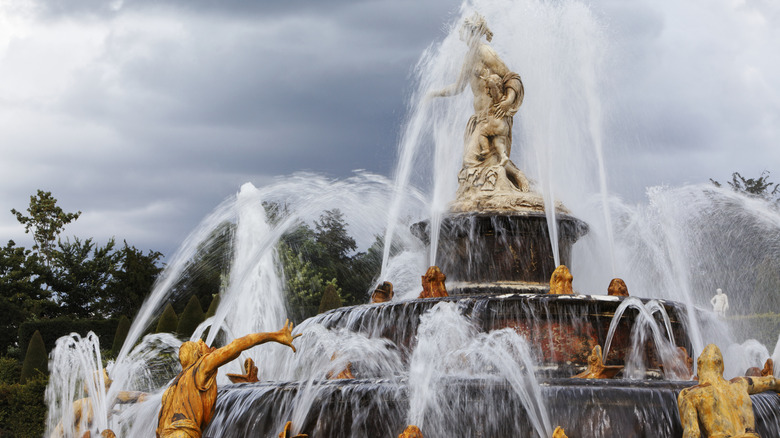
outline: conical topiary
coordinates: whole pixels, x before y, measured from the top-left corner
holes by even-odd
[[[155,333],[175,333],[178,325],[178,318],[175,311],[169,301],[167,305],[158,322]]]
[[[319,308],[319,314],[329,310],[338,308],[342,306],[342,301],[339,295],[339,291],[336,285],[335,279],[329,282],[328,282],[322,295],[322,296]]]
[[[212,297],[212,299],[208,309],[205,315],[204,320],[215,315],[220,301],[220,295],[215,293]]]
[[[197,296],[193,295],[180,316],[176,332],[181,336],[189,338],[200,323],[203,322],[205,316],[199,300]]]
[[[30,379],[36,376],[39,372],[44,374],[48,374],[48,357],[44,342],[41,333],[37,330],[36,330],[30,340],[23,364],[20,379],[20,383],[24,384]]]
[[[122,315],[119,319],[112,346],[111,353],[115,357],[120,353],[121,348],[124,343],[129,331],[131,325],[129,320],[126,316]]]

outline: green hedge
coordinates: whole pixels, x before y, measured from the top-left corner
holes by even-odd
[[[738,342],[743,342],[748,339],[756,339],[768,348],[770,352],[773,350],[778,340],[778,335],[780,335],[780,314],[774,313],[763,314],[730,316],[725,319]]]
[[[92,331],[99,337],[101,349],[106,350],[111,348],[118,323],[118,319],[112,319],[98,320],[88,319],[76,320],[65,318],[57,318],[57,319],[33,321],[22,323],[19,329],[19,335],[18,342],[20,347],[24,349],[21,353],[21,358],[25,357],[26,349],[33,334],[37,329],[41,333],[47,352],[51,352],[56,344],[56,340],[71,333],[77,333],[84,337],[88,332]]]
[[[40,438],[44,433],[47,409],[44,400],[44,394],[47,382],[46,378],[41,376],[29,381],[25,384],[0,384],[0,437],[31,438]]]
[[[17,359],[9,357],[0,357],[0,385],[18,383],[21,373],[21,363]]]

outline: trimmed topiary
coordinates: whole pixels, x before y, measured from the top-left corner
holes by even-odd
[[[178,325],[178,319],[177,315],[170,302],[166,306],[166,307],[159,320],[156,328],[155,333],[175,333]]]
[[[36,330],[30,340],[22,367],[20,379],[20,383],[25,384],[29,380],[33,379],[40,373],[44,375],[48,375],[48,356],[41,333]]]
[[[204,320],[215,315],[220,301],[220,295],[218,294],[214,294],[208,309],[205,315]]]
[[[188,302],[179,319],[179,322],[176,330],[179,335],[188,338],[190,337],[200,323],[204,320],[205,316],[199,300],[194,294]]]
[[[325,312],[329,310],[338,308],[342,306],[342,301],[337,287],[334,281],[328,282],[322,295],[322,296],[319,308],[319,313]]]
[[[129,331],[131,325],[130,321],[126,316],[122,315],[119,320],[112,345],[111,352],[114,357],[118,355],[124,343]]]

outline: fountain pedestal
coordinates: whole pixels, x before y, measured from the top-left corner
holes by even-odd
[[[447,276],[448,285],[459,287],[479,286],[510,287],[514,284],[525,284],[530,283],[547,284],[556,266],[546,214],[538,211],[503,213],[464,213],[451,215],[443,219],[438,235],[438,248],[435,263]],[[560,264],[570,265],[571,249],[576,240],[587,233],[588,227],[586,223],[570,215],[558,213],[556,217]],[[412,232],[427,244],[431,243],[431,228],[429,220],[412,225]]]

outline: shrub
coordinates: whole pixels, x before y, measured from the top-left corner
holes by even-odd
[[[199,300],[194,294],[188,302],[188,303],[182,313],[176,330],[179,335],[188,338],[190,337],[200,323],[203,322],[205,316]]]
[[[19,332],[19,346],[25,348],[21,353],[20,358],[25,356],[26,351],[26,347],[35,331],[39,331],[42,337],[47,351],[52,351],[56,344],[56,340],[63,336],[75,333],[84,336],[91,331],[95,333],[98,337],[101,345],[107,348],[110,346],[117,329],[118,319],[85,319],[75,320],[64,317],[62,318],[42,320],[26,322],[20,325]]]
[[[220,296],[219,294],[215,294],[212,299],[208,309],[205,315],[205,316],[204,320],[215,315],[220,301]]]
[[[40,332],[36,331],[30,340],[22,367],[20,378],[20,382],[23,384],[41,372],[45,376],[48,372],[48,358],[47,351]]]
[[[175,311],[172,306],[169,301],[159,320],[156,329],[155,333],[175,333],[178,325],[178,318]]]
[[[111,354],[114,358],[120,353],[121,348],[124,343],[129,331],[131,324],[128,318],[123,315],[119,319],[113,341],[111,350]]]
[[[328,282],[322,295],[322,296],[319,308],[319,314],[329,310],[338,308],[342,306],[342,301],[340,297],[338,288],[336,286],[335,281],[330,281],[332,282]]]
[[[43,436],[45,427],[47,410],[44,400],[44,396],[47,380],[44,376],[39,375],[29,380],[26,384],[0,384],[0,437],[37,438]]]
[[[9,357],[0,357],[0,384],[11,384],[16,383],[20,380],[21,367],[21,363],[17,359]]]

